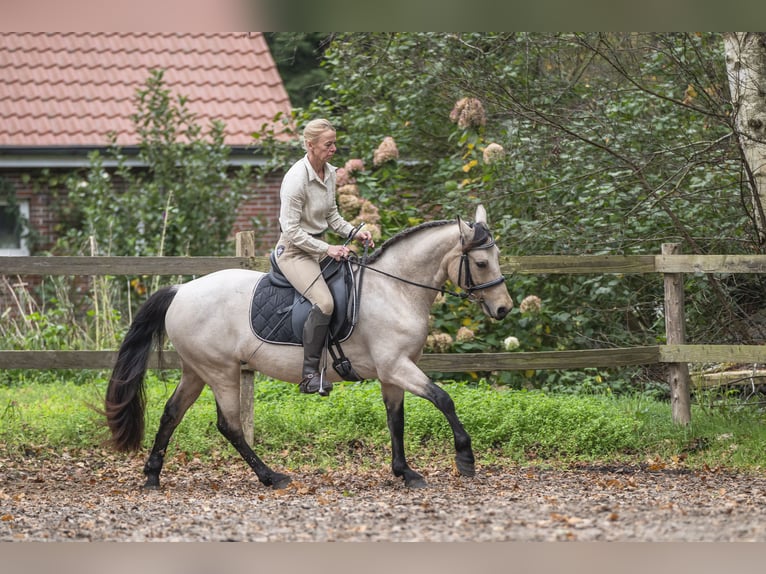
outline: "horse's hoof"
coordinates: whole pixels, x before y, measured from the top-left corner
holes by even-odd
[[[406,487],[414,489],[426,488],[428,485],[426,481],[423,476],[416,472],[410,469],[406,469],[408,470],[400,473],[394,473],[398,475],[396,476],[401,476],[403,480]]]
[[[456,469],[458,474],[465,477],[474,477],[476,473],[475,466],[473,462],[467,462],[456,459]]]
[[[424,478],[420,477],[416,477],[405,481],[405,487],[413,489],[420,489],[427,488],[428,484]]]
[[[156,491],[160,489],[160,486],[158,481],[148,481],[140,488],[144,491]]]
[[[271,477],[271,485],[272,489],[277,490],[283,489],[290,485],[292,481],[291,477],[287,475],[279,473],[274,473]]]

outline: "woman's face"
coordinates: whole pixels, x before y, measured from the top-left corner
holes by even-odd
[[[333,130],[327,130],[321,134],[314,142],[308,142],[310,152],[314,158],[324,163],[329,161],[333,156],[336,151],[336,132]]]

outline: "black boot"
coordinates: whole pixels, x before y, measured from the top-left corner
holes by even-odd
[[[303,332],[304,359],[303,366],[303,379],[300,384],[300,390],[304,393],[318,393],[323,396],[328,396],[332,388],[332,383],[325,381],[321,382],[321,372],[319,366],[322,353],[325,347],[331,316],[323,313],[318,306],[314,304],[304,325]]]

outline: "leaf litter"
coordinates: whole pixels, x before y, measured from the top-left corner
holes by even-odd
[[[431,460],[419,469],[429,483],[429,488],[410,490],[391,474],[387,461],[368,461],[363,468],[351,464],[331,469],[283,469],[274,464],[275,469],[289,472],[294,482],[282,491],[263,487],[242,460],[221,458],[202,461],[196,458],[174,457],[167,462],[159,491],[143,491],[143,455],[123,456],[106,451],[49,453],[0,458],[0,541],[445,541],[766,541],[766,476],[730,472],[724,469],[687,470],[677,461],[652,461],[638,466],[574,465],[564,468],[506,465],[479,466],[475,479],[456,476],[448,460]]]

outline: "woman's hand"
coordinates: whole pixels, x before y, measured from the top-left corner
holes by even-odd
[[[329,245],[327,251],[327,255],[334,259],[338,261],[347,257],[349,253],[349,249],[345,246],[341,245]]]
[[[361,243],[365,244],[369,244],[369,247],[374,247],[374,243],[371,232],[367,230],[363,230],[358,233],[356,237]]]

